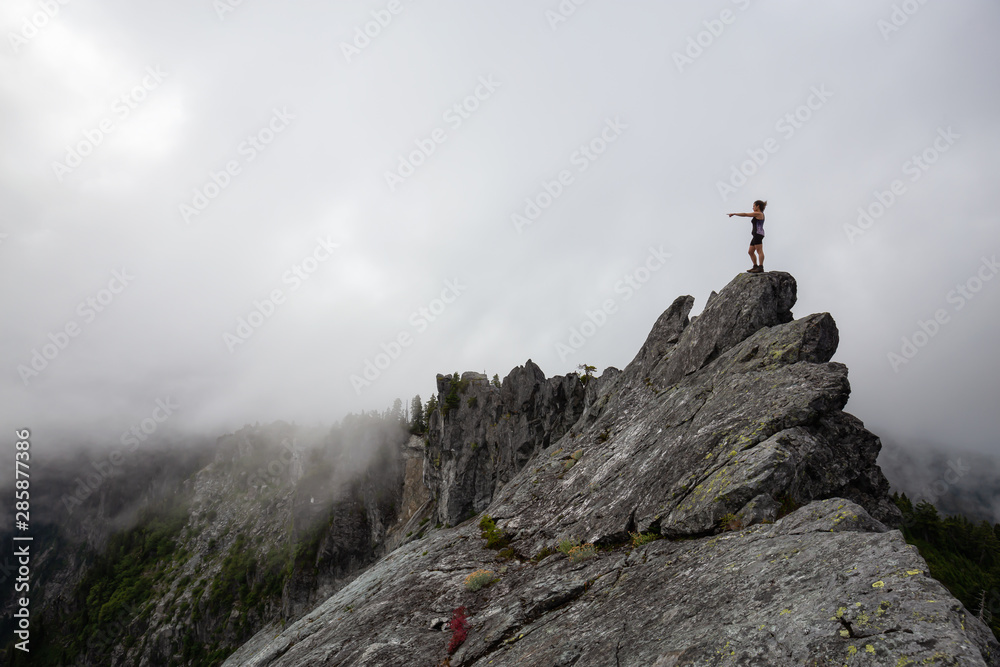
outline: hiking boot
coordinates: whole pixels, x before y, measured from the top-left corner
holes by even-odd
[[[758,266],[756,265],[754,265],[751,269],[746,271],[748,273],[757,273],[758,271]]]
[[[747,272],[749,273],[753,273],[755,274],[764,272],[762,266],[759,266],[755,265],[752,269]]]

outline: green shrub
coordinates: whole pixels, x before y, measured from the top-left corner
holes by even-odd
[[[650,532],[652,533],[630,533],[631,539],[631,545],[633,548],[642,546],[658,539],[660,539],[660,535]]]
[[[503,549],[509,545],[509,537],[500,529],[496,525],[494,519],[485,513],[478,524],[481,531],[481,537],[487,541],[486,548],[498,550]]]
[[[465,585],[468,590],[475,592],[499,580],[493,571],[480,569],[473,572],[465,579]]]
[[[498,557],[503,559],[510,560],[514,560],[518,557],[516,553],[511,547],[505,547],[498,552]]]
[[[557,548],[559,552],[568,555],[571,550],[576,547],[580,546],[579,540],[563,539],[559,543]]]
[[[575,451],[572,455],[570,459],[564,464],[566,470],[571,469],[583,455],[583,449]]]
[[[574,562],[579,562],[594,557],[596,554],[596,549],[594,545],[590,543],[586,543],[581,545],[571,548],[568,553],[569,558]]]

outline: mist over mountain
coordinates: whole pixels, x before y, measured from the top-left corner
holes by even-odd
[[[253,422],[332,423],[347,414],[383,408],[403,392],[430,395],[435,374],[451,367],[503,374],[529,356],[548,373],[569,374],[580,364],[620,367],[668,300],[683,292],[703,302],[728,276],[747,268],[748,225],[724,215],[766,199],[768,267],[796,275],[806,310],[835,312],[845,341],[837,353],[858,381],[851,409],[880,432],[988,451],[1000,429],[993,401],[1000,392],[995,353],[1000,293],[989,265],[1000,248],[991,184],[999,180],[1000,90],[987,85],[1000,50],[991,30],[1000,18],[995,0],[909,4],[901,19],[892,0],[844,6],[723,0],[718,7],[639,0],[625,4],[511,1],[499,7],[449,0],[422,6],[403,0],[393,15],[385,4],[198,2],[132,5],[115,0],[74,3],[6,0],[0,8],[5,54],[0,64],[0,97],[8,122],[1,124],[0,303],[8,316],[0,333],[0,429],[33,429],[39,449],[117,439],[169,399],[180,407],[161,427],[196,436],[231,432]],[[411,338],[367,386],[353,383],[401,334]],[[567,355],[572,333],[595,324],[589,315],[604,323]]]
[[[922,500],[933,503],[944,515],[960,514],[974,520],[1000,524],[1000,463],[997,456],[975,451],[948,448],[937,445],[927,445],[916,442],[898,442],[882,437],[883,448],[879,458],[879,463],[894,490],[906,494],[915,502]]]
[[[219,438],[177,441],[164,437],[148,443],[140,456],[122,456],[119,446],[91,447],[35,462],[47,472],[35,481],[40,491],[33,496],[31,568],[32,651],[29,664],[152,664],[216,663],[266,623],[280,617],[297,618],[385,548],[385,529],[397,512],[403,469],[396,458],[408,435],[402,410],[348,416],[330,428],[279,423],[249,425]],[[17,570],[17,557],[8,547],[17,531],[3,531],[2,579],[9,584]],[[19,603],[14,587],[4,588],[2,631],[9,636],[17,625],[12,616]],[[145,637],[141,650],[115,657],[125,635]],[[235,605],[246,604],[248,613],[222,634],[216,633]],[[194,623],[181,634],[178,608],[195,608]],[[164,579],[175,594],[161,612]],[[21,652],[8,645],[5,659],[19,665]],[[360,517],[368,505],[376,515],[374,527]],[[202,637],[206,644],[192,654],[191,641]],[[252,590],[243,591],[237,582],[250,580]],[[259,550],[259,557],[243,557],[247,549]]]

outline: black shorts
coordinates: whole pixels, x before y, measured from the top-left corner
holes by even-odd
[[[751,246],[762,245],[763,240],[764,236],[761,234],[753,234],[750,244]]]

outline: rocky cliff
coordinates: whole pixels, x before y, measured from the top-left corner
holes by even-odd
[[[926,564],[893,527],[900,519],[876,460],[881,442],[844,410],[850,392],[846,366],[830,361],[838,345],[838,329],[829,313],[793,319],[796,284],[789,274],[739,275],[691,319],[692,297],[679,297],[658,319],[641,350],[624,370],[608,369],[598,379],[572,375],[547,379],[530,360],[496,387],[477,374],[439,377],[439,411],[431,415],[421,465],[411,458],[404,477],[398,546],[290,627],[262,631],[226,661],[227,666],[379,665],[634,665],[665,667],[688,665],[1000,665],[998,645],[988,630],[927,573]],[[448,621],[460,606],[468,610],[468,635],[455,649]]]
[[[49,460],[37,466],[46,472],[45,494],[34,499],[40,519],[34,523],[36,557],[31,583],[34,630],[31,655],[9,648],[3,664],[156,667],[171,665],[216,665],[263,627],[280,627],[314,608],[400,541],[405,474],[423,461],[422,441],[418,452],[404,446],[408,437],[398,417],[352,416],[333,429],[305,428],[281,422],[246,427],[197,449],[147,449],[116,468],[106,464],[107,452],[81,453],[64,466]],[[85,494],[70,495],[89,471],[105,467],[109,472]],[[13,625],[7,611],[4,628]]]

